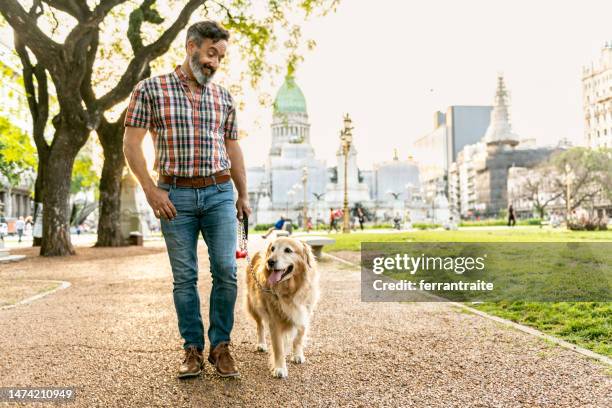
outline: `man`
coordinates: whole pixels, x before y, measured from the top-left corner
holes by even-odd
[[[19,238],[18,237],[18,242],[21,243],[24,232],[25,224],[24,217],[22,216],[20,216],[18,220],[17,220],[15,224],[16,228],[16,231]]]
[[[363,226],[365,219],[365,215],[361,207],[358,207],[357,210],[357,215],[359,224],[362,231],[364,230],[364,226]]]
[[[200,232],[207,244],[212,276],[208,335],[210,343],[209,361],[214,365],[219,375],[226,377],[235,376],[239,374],[229,348],[237,290],[235,253],[237,228],[236,217],[241,220],[250,214],[243,157],[238,141],[235,105],[228,91],[210,81],[225,56],[230,33],[215,21],[198,22],[187,29],[186,58],[172,73],[146,79],[137,84],[132,94],[125,120],[124,152],[130,167],[142,186],[150,205],[161,222],[161,226],[167,248],[173,275],[173,294],[180,333],[184,340],[185,357],[178,371],[179,378],[198,376],[203,366],[204,332],[197,284],[198,278],[197,243]],[[142,145],[147,128],[152,135],[156,151],[155,168],[159,175],[157,187],[147,171]],[[235,183],[238,197],[234,208],[234,192],[231,180]]]
[[[332,233],[331,232],[333,228],[337,233],[337,225],[336,214],[333,208],[334,207],[330,207],[329,224],[329,228],[328,233]]]
[[[508,210],[508,226],[515,226],[516,222],[515,213],[512,204],[510,204]]]
[[[266,233],[262,235],[262,238],[266,239],[273,231],[278,230],[282,230],[285,222],[285,218],[282,214],[279,219],[274,225],[274,226],[269,228]]]

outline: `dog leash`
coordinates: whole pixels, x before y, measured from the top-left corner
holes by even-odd
[[[267,288],[262,285],[257,278],[255,274],[254,270],[251,265],[251,259],[248,252],[248,218],[245,216],[243,216],[242,225],[239,225],[239,229],[238,233],[239,237],[239,248],[236,252],[236,258],[245,258],[247,262],[247,268],[253,279],[260,290],[265,293],[269,293],[277,297],[279,296],[270,288]]]

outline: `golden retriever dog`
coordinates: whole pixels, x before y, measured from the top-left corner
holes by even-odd
[[[269,243],[265,249],[255,254],[248,267],[246,275],[247,283],[247,308],[257,325],[257,351],[267,352],[264,324],[268,327],[272,345],[271,364],[272,376],[278,378],[286,378],[288,374],[285,357],[291,343],[291,361],[298,364],[305,363],[304,350],[310,320],[319,297],[319,277],[314,256],[309,245],[291,238],[281,237]]]

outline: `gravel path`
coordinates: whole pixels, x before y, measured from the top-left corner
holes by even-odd
[[[29,305],[0,312],[0,386],[73,386],[77,388],[77,401],[70,407],[185,406],[203,407],[246,406],[341,406],[468,407],[611,407],[612,377],[610,369],[574,353],[441,303],[396,304],[392,303],[360,303],[359,272],[332,261],[322,261],[322,299],[314,320],[304,366],[289,365],[289,378],[285,380],[272,379],[267,370],[267,356],[255,352],[255,328],[243,308],[244,270],[240,271],[240,293],[233,336],[234,351],[243,377],[237,380],[218,379],[208,363],[202,377],[185,381],[176,380],[175,373],[182,356],[171,291],[170,267],[162,242],[151,242],[144,248],[102,249],[80,248],[76,257],[44,260],[34,255],[20,263],[0,266],[0,278],[69,280],[73,286]],[[203,316],[208,316],[209,273],[202,273],[200,283],[203,302]],[[207,271],[208,265],[205,246],[200,244],[200,268]],[[21,253],[36,254],[31,250],[17,250]]]

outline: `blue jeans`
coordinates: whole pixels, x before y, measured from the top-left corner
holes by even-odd
[[[177,210],[177,215],[173,220],[161,219],[161,226],[167,248],[173,275],[173,297],[177,314],[179,331],[184,340],[184,348],[194,346],[204,350],[204,329],[200,309],[200,301],[197,284],[198,276],[197,244],[200,232],[207,244],[212,278],[212,286],[209,308],[209,325],[208,336],[212,348],[220,343],[230,341],[230,335],[234,321],[234,310],[237,293],[237,269],[235,256],[237,235],[236,213],[232,181],[219,184],[215,184],[202,188],[186,188],[160,183],[159,187],[169,192],[169,198]]]

